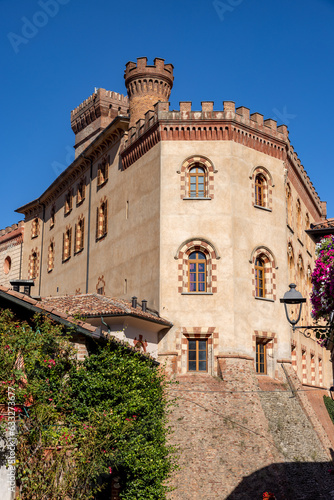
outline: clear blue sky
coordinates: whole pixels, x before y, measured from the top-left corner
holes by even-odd
[[[74,135],[70,126],[70,111],[77,106],[98,87],[125,93],[123,73],[126,62],[146,55],[152,64],[154,57],[161,57],[174,65],[174,85],[170,101],[172,109],[179,109],[179,101],[193,101],[193,109],[200,109],[201,100],[214,100],[216,110],[222,109],[222,100],[234,100],[236,104],[288,125],[291,140],[321,199],[328,201],[328,216],[334,216],[333,182],[334,178],[332,149],[334,126],[334,61],[334,0],[223,0],[214,2],[210,0],[128,1],[123,3],[104,0],[0,0],[1,52],[1,186],[0,229],[17,221],[22,217],[14,212],[16,208],[38,197],[73,159]]]

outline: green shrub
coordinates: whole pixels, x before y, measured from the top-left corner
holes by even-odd
[[[20,498],[27,500],[49,498],[56,500],[68,498],[72,500],[93,498],[112,477],[117,477],[121,487],[121,498],[128,500],[164,499],[167,491],[166,480],[174,467],[172,450],[166,443],[168,431],[166,417],[169,405],[166,398],[166,380],[151,360],[131,351],[125,346],[111,340],[102,346],[93,342],[90,346],[91,355],[81,362],[77,360],[70,339],[74,331],[65,333],[62,327],[41,316],[36,316],[33,323],[29,324],[17,320],[9,310],[0,313],[0,402],[5,403],[8,397],[7,390],[10,385],[15,395],[16,410],[20,415],[20,421],[16,453],[17,465],[17,476],[20,486]],[[24,368],[17,363],[18,359],[24,360]],[[3,432],[6,425],[2,422]]]
[[[334,423],[334,402],[330,397],[326,396],[324,396],[324,402],[330,417],[333,423]]]

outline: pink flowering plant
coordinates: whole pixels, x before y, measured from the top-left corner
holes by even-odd
[[[43,316],[37,316],[26,322],[19,321],[10,311],[0,311],[0,382],[0,403],[6,405],[8,386],[15,390],[16,417],[19,424],[16,453],[17,465],[17,483],[20,491],[18,499],[33,500],[45,498],[77,500],[95,498],[100,491],[110,498],[113,477],[121,486],[121,498],[125,500],[140,498],[161,500],[166,498],[166,480],[175,467],[172,450],[166,443],[168,431],[166,423],[169,404],[166,397],[166,383],[163,373],[159,371],[150,358],[145,358],[139,353],[131,351],[128,346],[112,341],[102,344],[87,338],[88,356],[82,361],[78,361],[72,341],[76,335],[75,327],[68,331]],[[5,438],[6,418],[0,421],[0,437]]]
[[[311,295],[312,313],[313,318],[317,321],[324,320],[329,323],[331,314],[334,310],[334,235],[326,235],[316,246],[316,255],[317,257],[312,275],[312,291]],[[316,337],[321,339],[325,346],[328,336],[320,330],[316,332]]]

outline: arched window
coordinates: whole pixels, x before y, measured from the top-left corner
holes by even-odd
[[[214,197],[214,175],[217,171],[209,159],[201,155],[197,155],[188,158],[183,162],[179,171],[177,171],[180,175],[181,199],[205,199],[212,200]]]
[[[188,258],[188,292],[206,292],[206,256],[201,252],[196,252],[191,253]]]
[[[216,248],[211,242],[203,238],[192,238],[183,242],[179,247],[174,257],[175,260],[178,260],[178,292],[183,294],[200,293],[213,294],[217,292],[217,262],[220,258]]]
[[[255,263],[255,293],[256,297],[260,297],[263,298],[266,296],[265,285],[265,269],[264,262],[262,258],[256,258]]]
[[[297,235],[300,240],[301,238],[301,204],[299,199],[298,198],[296,206],[297,218]]]
[[[96,230],[96,238],[97,240],[103,238],[107,233],[107,220],[108,206],[106,198],[100,205],[97,209]]]
[[[55,222],[55,207],[54,205],[51,209],[50,216],[50,228],[51,230],[54,226]]]
[[[262,174],[258,174],[255,178],[255,205],[263,207],[265,207],[265,198],[266,180]]]
[[[30,275],[31,279],[35,279],[37,276],[37,253],[35,252],[33,252],[31,256],[31,271]]]
[[[35,218],[32,222],[32,227],[31,238],[36,238],[38,236],[39,232],[39,222],[38,218]]]
[[[71,256],[71,248],[72,232],[72,228],[68,228],[64,234],[63,235],[63,254],[62,258],[63,262],[68,260]]]
[[[49,245],[48,254],[48,266],[47,271],[50,272],[54,269],[54,243],[52,240]]]
[[[82,217],[75,226],[75,253],[78,253],[82,251],[84,247],[84,218]]]
[[[190,168],[188,173],[189,187],[189,198],[196,198],[205,197],[206,195],[205,169],[198,164],[195,166]]]
[[[269,248],[260,245],[253,250],[249,261],[252,265],[252,277],[253,295],[255,298],[276,301],[276,270],[275,258],[274,256]]]
[[[273,189],[274,185],[273,180],[271,174],[264,166],[258,166],[253,168],[249,176],[252,181],[252,202],[254,207],[267,209],[268,211],[272,211],[272,205]]]

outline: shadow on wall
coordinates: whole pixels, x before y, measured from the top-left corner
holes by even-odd
[[[271,465],[263,468],[244,478],[240,484],[235,489],[225,500],[262,500],[264,492],[268,491],[274,493],[276,500],[307,500],[334,499],[334,467],[333,462],[299,462],[297,456],[295,462],[277,463]],[[331,449],[332,458],[334,458],[334,453]]]

